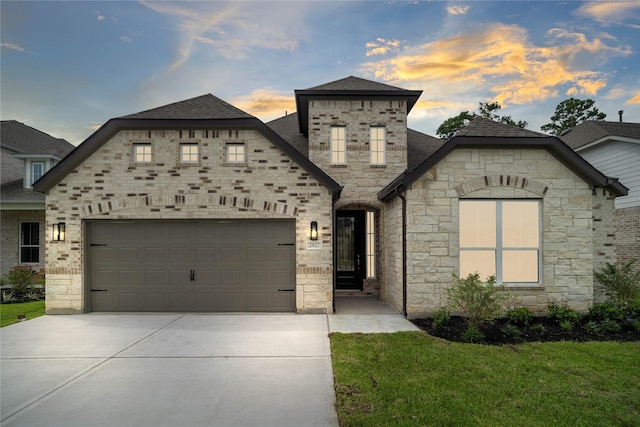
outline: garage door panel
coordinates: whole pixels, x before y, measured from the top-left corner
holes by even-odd
[[[89,228],[92,244],[90,248],[90,279],[87,287],[106,289],[107,292],[92,293],[92,310],[99,311],[293,311],[295,307],[295,292],[279,295],[277,288],[295,289],[295,246],[277,246],[295,244],[295,225],[293,221],[241,221],[223,221],[172,221],[90,222]]]

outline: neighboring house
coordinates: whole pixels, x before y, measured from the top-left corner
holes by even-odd
[[[297,113],[266,123],[209,94],[108,121],[37,183],[34,189],[47,193],[47,227],[65,226],[66,238],[47,241],[47,313],[76,313],[94,311],[294,311],[300,313],[332,312],[334,297],[341,294],[374,294],[413,318],[432,313],[447,303],[446,292],[454,277],[478,270],[484,275],[494,274],[512,289],[519,303],[541,313],[551,301],[565,302],[582,311],[593,303],[593,267],[605,260],[615,260],[612,234],[614,198],[628,194],[625,186],[605,176],[557,138],[478,118],[447,143],[407,128],[407,116],[422,93],[354,77],[295,92]]]
[[[628,196],[618,197],[615,202],[616,242],[617,258],[621,263],[636,259],[640,262],[640,123],[633,123],[598,121],[587,121],[562,134],[561,139],[574,149],[584,158],[605,174],[617,177],[623,184],[629,188]]]
[[[4,275],[16,267],[28,267],[37,272],[45,267],[45,241],[46,237],[45,218],[45,196],[41,193],[32,191],[32,184],[43,175],[75,147],[63,139],[58,139],[17,121],[10,120],[1,122],[0,133],[1,165],[0,212],[1,230],[1,269],[0,274]]]

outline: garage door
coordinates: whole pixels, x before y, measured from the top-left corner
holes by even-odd
[[[162,221],[88,222],[89,279],[88,288],[92,311],[186,311],[190,312],[243,311],[295,311],[295,223],[291,221],[263,221]]]

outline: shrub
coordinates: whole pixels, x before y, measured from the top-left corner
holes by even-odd
[[[601,322],[601,326],[604,331],[611,332],[619,332],[622,330],[622,326],[615,320],[605,320]]]
[[[2,291],[2,295],[1,293],[3,303],[13,303],[18,301],[13,291]]]
[[[569,320],[563,320],[559,322],[559,325],[563,332],[566,333],[570,332],[571,328],[572,330],[573,323]]]
[[[521,336],[521,332],[519,328],[516,326],[512,324],[505,324],[501,329],[502,332],[507,336],[513,338],[518,338]]]
[[[23,298],[28,292],[33,290],[33,282],[37,274],[29,269],[17,269],[12,271],[11,271],[4,276],[3,282],[9,284],[16,298],[19,299]]]
[[[589,309],[589,317],[593,320],[603,321],[604,320],[623,320],[626,316],[626,305],[607,302],[602,304],[597,304],[593,306]]]
[[[478,327],[469,326],[462,335],[463,341],[470,343],[479,343],[483,341],[485,337]]]
[[[596,289],[602,290],[613,301],[631,304],[635,302],[640,302],[640,268],[634,271],[633,264],[638,260],[632,260],[625,263],[612,264],[608,262],[603,265],[599,271],[594,271],[594,276],[597,282]]]
[[[532,312],[526,307],[521,307],[517,308],[514,308],[507,311],[505,316],[509,323],[517,325],[528,325],[532,318]]]
[[[467,319],[468,327],[478,329],[483,322],[492,320],[500,314],[502,303],[509,297],[502,287],[495,286],[495,276],[490,276],[485,284],[481,281],[478,273],[473,273],[468,275],[464,280],[454,275],[455,281],[452,287],[447,290],[448,297],[450,302],[449,307],[454,311],[460,311]]]
[[[544,333],[546,330],[545,326],[541,323],[536,323],[530,327],[530,330],[537,333]]]
[[[583,328],[584,328],[586,332],[587,332],[594,335],[601,335],[602,331],[601,328],[596,321],[591,320],[584,324]]]
[[[555,302],[548,305],[548,318],[555,320],[559,324],[565,321],[572,323],[576,323],[580,321],[581,317],[580,313],[572,309],[565,304],[560,305]]]
[[[450,318],[450,314],[446,307],[442,307],[437,311],[433,314],[433,316],[432,327],[435,329],[439,328],[445,325],[449,322]]]

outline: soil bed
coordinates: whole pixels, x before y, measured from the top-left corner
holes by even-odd
[[[568,331],[559,326],[556,320],[545,317],[537,317],[532,319],[529,325],[512,325],[508,326],[507,320],[502,318],[489,323],[485,323],[480,329],[484,336],[482,343],[492,345],[514,344],[528,342],[575,341],[579,342],[592,341],[640,341],[640,330],[635,328],[626,320],[618,321],[619,331],[606,330],[601,323],[591,322],[588,317],[584,317],[579,323],[574,324]],[[467,342],[464,338],[464,333],[467,329],[467,324],[464,318],[452,316],[446,324],[433,328],[433,318],[411,320],[414,324],[431,335],[450,341]],[[512,327],[517,327],[517,333]]]

